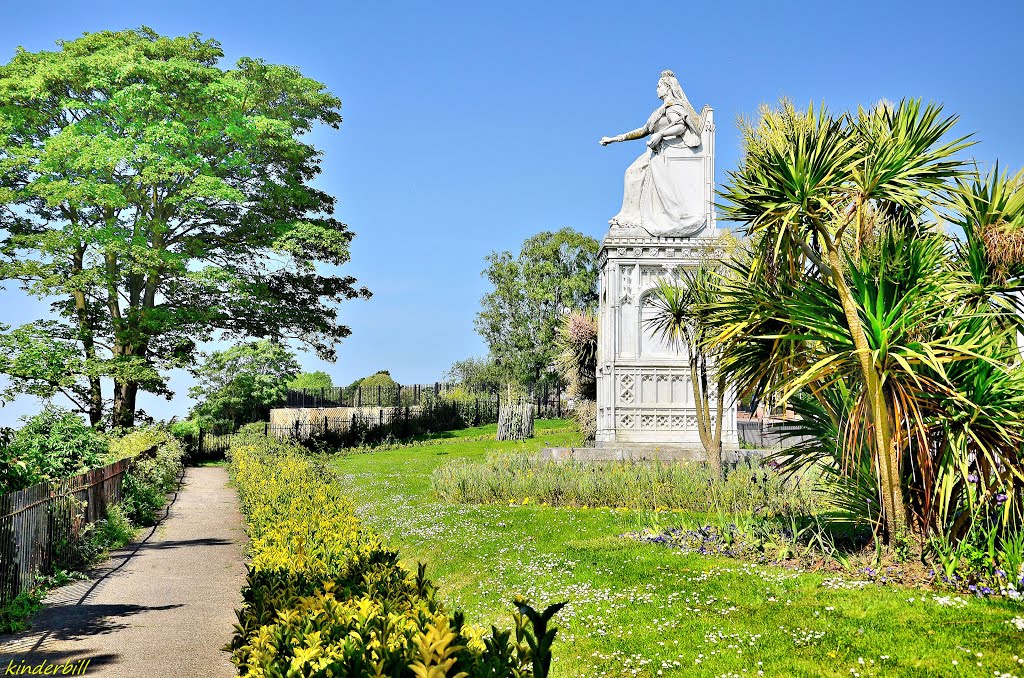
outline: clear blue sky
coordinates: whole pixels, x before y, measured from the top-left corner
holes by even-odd
[[[657,104],[654,89],[661,69],[673,68],[695,107],[711,104],[716,110],[719,182],[738,159],[735,119],[785,95],[801,103],[824,100],[834,109],[911,96],[940,101],[962,117],[960,131],[977,133],[976,158],[985,165],[997,159],[1014,170],[1024,165],[1024,137],[1021,133],[1024,87],[1019,32],[1024,19],[1023,2],[683,2],[679,3],[307,2],[4,2],[0,12],[0,60],[7,62],[18,45],[30,50],[52,49],[56,40],[91,31],[147,25],[166,35],[199,32],[223,43],[226,67],[243,55],[296,66],[342,98],[345,121],[340,131],[318,130],[314,139],[325,155],[319,184],[339,198],[338,216],[357,234],[348,271],[374,292],[372,300],[346,303],[341,316],[354,332],[340,348],[338,363],[326,366],[307,355],[302,362],[311,369],[327,369],[341,384],[383,368],[404,383],[434,381],[453,360],[486,352],[472,326],[486,284],[480,275],[484,256],[493,250],[513,249],[535,232],[569,226],[600,239],[620,203],[622,172],[642,149],[640,142],[600,148],[598,138],[640,126]],[[0,291],[0,322],[16,324],[38,317],[46,308],[15,290]],[[175,402],[144,398],[142,405],[161,418],[187,411],[187,375],[174,375]],[[0,426],[39,406],[29,400],[0,409]]]

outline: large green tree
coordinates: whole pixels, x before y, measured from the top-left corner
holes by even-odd
[[[455,361],[444,374],[444,379],[462,386],[471,392],[497,392],[507,380],[507,375],[493,359],[489,357],[472,357]]]
[[[283,403],[290,383],[299,373],[299,365],[293,352],[281,344],[266,339],[235,346],[209,354],[195,372],[199,382],[188,394],[198,401],[190,415],[205,424],[230,422],[233,426],[267,419],[270,409]]]
[[[57,51],[19,52],[0,71],[0,280],[17,281],[27,293],[51,302],[54,319],[26,327],[3,341],[15,348],[5,366],[17,384],[36,393],[65,392],[98,424],[105,412],[104,379],[113,379],[113,422],[121,426],[133,424],[138,390],[165,392],[167,368],[194,365],[198,341],[263,337],[300,340],[329,360],[349,329],[338,322],[337,302],[370,294],[350,277],[332,274],[315,265],[339,266],[348,260],[351,231],[333,217],[335,198],[309,184],[320,171],[320,152],[303,138],[317,123],[338,128],[340,100],[295,69],[245,57],[229,70],[217,65],[224,54],[218,42],[195,35],[170,38],[146,29],[94,33],[59,43]],[[32,355],[55,356],[44,344],[48,333],[60,337],[65,369],[29,370]]]
[[[508,251],[490,254],[487,258],[488,265],[483,273],[495,289],[483,297],[476,321],[477,330],[488,343],[491,356],[512,377],[523,383],[539,382],[548,376],[558,353],[557,338],[560,316],[571,310],[593,310],[597,302],[597,263],[599,242],[568,227],[555,232],[542,232],[526,240],[517,257]]]

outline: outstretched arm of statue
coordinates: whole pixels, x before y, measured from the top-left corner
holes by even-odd
[[[604,146],[613,143],[639,139],[648,136],[650,133],[648,126],[644,124],[644,126],[623,134],[612,137],[602,137],[599,143]]]

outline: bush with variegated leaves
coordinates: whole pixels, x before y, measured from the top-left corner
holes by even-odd
[[[516,628],[507,631],[475,629],[465,624],[460,612],[451,613],[439,600],[422,564],[414,574],[400,565],[398,553],[385,547],[380,538],[361,525],[330,466],[323,459],[294,444],[253,435],[231,450],[231,466],[250,536],[252,556],[234,637],[229,648],[241,675],[272,678],[288,676],[328,676],[416,678],[545,678],[550,664],[550,641],[555,632],[545,624],[560,606],[554,606],[541,615],[520,600],[515,614]]]

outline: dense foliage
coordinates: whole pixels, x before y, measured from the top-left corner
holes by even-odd
[[[176,488],[183,471],[184,447],[178,438],[165,428],[156,426],[137,429],[111,442],[110,447],[111,460],[134,456],[134,462],[124,476],[121,501],[119,509],[126,519],[136,526],[149,526],[155,524],[158,510],[166,504],[166,495]]]
[[[239,425],[268,419],[270,409],[284,403],[290,381],[299,374],[299,365],[293,352],[281,344],[267,340],[263,340],[239,345],[209,354],[201,365],[194,370],[198,383],[190,389],[189,395],[198,401],[189,416],[201,425],[208,428],[219,426],[232,430]]]
[[[107,452],[108,442],[105,436],[86,424],[78,414],[47,405],[38,415],[23,418],[23,427],[7,435],[8,441],[0,440],[0,494],[21,489],[40,482],[66,478],[89,470],[99,465]]]
[[[322,371],[314,371],[312,372],[301,372],[287,384],[289,389],[329,389],[333,387],[333,382],[330,375]]]
[[[379,537],[363,527],[329,466],[296,446],[256,436],[231,450],[232,474],[237,485],[252,545],[252,557],[235,635],[229,647],[242,676],[391,676],[395,678],[492,677],[547,676],[554,630],[545,626],[554,609],[541,618],[523,604],[514,631],[493,630],[488,634],[465,625],[461,613],[450,613],[437,597],[435,586],[425,577],[423,565],[414,575],[399,564],[399,554],[384,547]]]
[[[833,491],[850,510],[874,522],[885,539],[900,540],[908,526],[920,536],[937,533],[956,540],[970,533],[975,521],[992,522],[1008,535],[1020,530],[1024,497],[1024,372],[1017,344],[1024,249],[1019,247],[1024,229],[1024,175],[1009,177],[997,169],[982,177],[955,156],[968,144],[951,136],[956,117],[943,117],[939,106],[904,101],[837,116],[826,110],[764,109],[757,123],[744,127],[744,159],[725,185],[726,215],[744,224],[750,247],[723,282],[723,299],[712,308],[724,365],[743,393],[792,400],[813,440],[787,459],[792,466],[820,463],[833,475]],[[948,224],[959,226],[964,237],[955,237]]]
[[[165,37],[145,29],[97,32],[60,43],[56,51],[31,52],[20,48],[0,73],[0,280],[18,281],[29,294],[51,301],[54,319],[0,334],[0,368],[20,391],[44,395],[63,393],[98,425],[105,411],[104,379],[114,380],[112,420],[117,427],[133,425],[138,389],[166,394],[167,369],[193,365],[199,342],[219,336],[231,339],[250,337],[295,338],[329,359],[350,329],[338,322],[338,302],[370,294],[350,277],[326,274],[315,265],[342,266],[348,259],[352,232],[333,217],[335,199],[310,184],[320,170],[320,154],[306,134],[320,124],[335,128],[341,123],[339,99],[294,68],[242,57],[230,71],[218,65],[224,54],[218,42],[198,36]]]
[[[517,256],[510,252],[492,253],[487,258],[488,266],[483,272],[494,289],[483,297],[476,321],[477,330],[488,344],[491,356],[507,377],[524,384],[535,384],[554,376],[549,370],[557,354],[556,337],[561,316],[569,310],[593,310],[597,302],[597,255],[600,243],[567,227],[556,232],[542,232],[526,240]]]
[[[357,387],[360,391],[361,404],[366,405],[374,405],[389,404],[394,402],[394,395],[397,391],[399,384],[390,374],[389,370],[381,370],[360,380]]]

